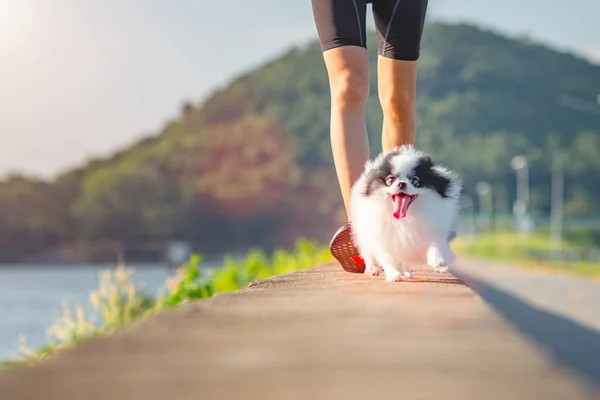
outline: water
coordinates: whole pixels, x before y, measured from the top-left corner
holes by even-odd
[[[28,346],[35,349],[43,346],[46,342],[46,331],[62,313],[62,301],[68,301],[72,311],[76,304],[89,305],[89,294],[99,286],[99,271],[109,267],[80,266],[78,267],[54,267],[34,268],[28,267],[0,268],[0,362],[5,361],[18,353],[19,335],[25,334]],[[137,283],[143,283],[149,292],[156,294],[163,286],[170,273],[166,266],[156,265],[140,267],[136,265],[132,277],[133,281]]]

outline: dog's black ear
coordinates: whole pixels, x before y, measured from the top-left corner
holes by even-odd
[[[434,164],[431,157],[428,155],[422,155],[419,160],[421,165],[427,169],[431,169],[434,165]]]
[[[392,167],[390,161],[390,157],[384,157],[382,158],[375,158],[369,169],[366,173],[365,180],[366,182],[363,191],[363,195],[369,196],[380,186],[387,176],[391,175]]]
[[[379,184],[378,178],[374,174],[370,174],[369,178],[364,186],[362,191],[362,195],[367,197],[371,195],[375,190]]]

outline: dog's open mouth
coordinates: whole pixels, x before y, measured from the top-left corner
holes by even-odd
[[[416,199],[417,195],[410,195],[406,193],[402,192],[397,194],[392,195],[393,209],[393,216],[397,219],[401,219],[406,217],[408,209],[412,202]]]

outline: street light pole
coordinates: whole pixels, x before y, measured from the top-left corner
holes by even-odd
[[[489,230],[489,227],[493,210],[493,205],[491,189],[491,186],[488,182],[482,181],[476,185],[475,190],[479,197],[479,225],[482,226],[485,231]]]
[[[472,236],[476,233],[475,218],[473,214],[473,200],[471,196],[467,195],[460,196],[460,206],[461,212],[468,210],[471,212],[468,212],[469,218],[461,218],[462,223],[460,224],[462,229],[458,233],[463,236]]]
[[[550,249],[552,258],[556,256],[562,245],[562,238],[564,214],[563,205],[564,207],[564,159],[562,154],[556,154],[553,160],[552,183],[551,216],[551,228]],[[596,97],[596,104],[587,100],[564,95],[560,96],[557,103],[562,106],[574,108],[592,115],[600,115],[600,93]]]
[[[505,186],[501,186],[495,189],[494,199],[496,214],[495,220],[496,220],[495,224],[498,228],[502,230],[506,229],[505,217],[509,214],[509,210],[507,190]]]
[[[557,258],[562,245],[563,217],[564,189],[564,161],[561,154],[555,154],[553,161],[552,184],[551,188],[552,192],[551,201],[551,227],[550,250],[550,254],[553,259]]]
[[[510,163],[512,169],[514,169],[517,173],[517,199],[514,204],[513,211],[517,219],[517,227],[520,232],[528,230],[527,208],[529,203],[529,179],[528,162],[525,156],[520,155],[513,158]]]

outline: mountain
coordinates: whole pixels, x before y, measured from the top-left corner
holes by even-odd
[[[162,127],[157,133],[105,159],[94,159],[49,181],[15,175],[0,182],[0,261],[13,261],[49,248],[64,248],[63,257],[80,260],[95,259],[90,248],[118,246],[131,254],[156,251],[168,240],[187,240],[198,250],[221,252],[248,246],[287,246],[300,235],[326,241],[343,220],[342,204],[332,162],[329,138],[329,84],[318,43],[314,40],[238,77],[225,87],[217,89],[200,104],[184,103],[179,117]],[[600,168],[600,117],[591,106],[600,92],[600,67],[579,58],[524,39],[510,38],[474,26],[430,23],[425,28],[418,77],[418,122],[417,145],[459,172],[465,181],[465,195],[474,196],[475,183],[486,179],[505,205],[514,199],[515,176],[509,165],[511,157],[524,153],[530,162],[531,209],[545,215],[549,208],[552,156],[561,152],[566,156],[566,212],[586,215],[600,211],[600,175],[592,173]],[[372,81],[367,120],[373,156],[381,150],[380,136],[382,117],[377,98],[375,36],[369,33]]]

